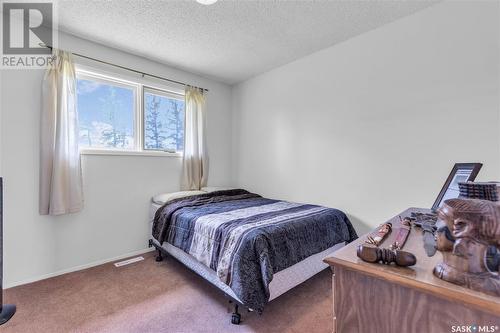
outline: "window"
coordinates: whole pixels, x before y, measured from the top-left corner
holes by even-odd
[[[109,148],[125,150],[130,150],[135,148],[134,130],[136,97],[135,88],[110,81],[100,79],[80,76],[77,80],[77,105],[79,121],[79,144],[81,148]]]
[[[156,87],[152,88],[141,83],[126,80],[77,69],[77,103],[79,123],[79,141],[80,149],[84,152],[91,152],[112,153],[116,152],[141,153],[182,153],[184,145],[184,96],[179,93]]]
[[[144,150],[160,150],[178,152],[183,150],[184,142],[184,101],[183,96],[172,94],[151,89],[145,87],[144,92]]]

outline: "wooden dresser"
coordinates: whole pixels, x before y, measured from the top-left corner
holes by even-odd
[[[334,332],[345,333],[355,332],[386,333],[393,332],[397,333],[468,332],[500,332],[500,298],[491,296],[449,283],[434,276],[432,272],[434,266],[443,259],[439,251],[432,257],[427,256],[423,247],[422,233],[419,229],[413,228],[403,250],[414,253],[417,258],[417,265],[407,268],[378,264],[366,263],[357,257],[355,248],[366,240],[366,234],[324,260],[331,266],[333,273],[332,283]],[[398,216],[404,217],[415,211],[428,212],[430,210],[410,208],[390,220],[393,225],[393,231],[380,246],[387,247],[393,242],[396,231],[400,224]]]

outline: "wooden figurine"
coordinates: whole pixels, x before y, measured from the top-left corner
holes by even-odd
[[[443,262],[438,264],[434,269],[434,275],[446,281],[489,294],[500,296],[500,278],[498,265],[492,268],[488,266],[487,254],[492,252],[497,254],[500,243],[500,205],[490,201],[470,199],[450,199],[445,202],[438,212],[437,249],[443,254]]]
[[[357,256],[363,260],[367,262],[373,263],[377,263],[381,262],[384,264],[389,264],[394,263],[399,266],[403,266],[403,267],[415,265],[416,261],[416,257],[411,253],[405,251],[388,249],[386,248],[379,248],[372,245],[364,244],[360,244],[357,249]]]

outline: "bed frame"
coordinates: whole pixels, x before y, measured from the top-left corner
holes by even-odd
[[[233,306],[233,311],[231,317],[231,323],[237,325],[241,323],[241,315],[238,310],[240,306],[247,309],[248,312],[253,312],[253,310],[245,305],[234,294],[229,287],[216,278],[210,278],[211,270],[202,264],[198,262],[188,254],[172,245],[165,243],[167,247],[161,245],[154,239],[149,239],[149,247],[154,247],[157,252],[156,261],[159,262],[163,261],[164,257],[172,257],[221,291]],[[345,243],[340,243],[322,252],[305,259],[296,266],[310,259],[309,263],[314,262],[310,273],[296,281],[291,285],[283,288],[273,295],[271,295],[270,300],[274,299],[300,284],[328,267],[321,259],[345,245]],[[295,265],[288,268],[292,269]]]

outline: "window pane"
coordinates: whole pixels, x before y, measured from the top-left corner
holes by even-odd
[[[134,149],[134,117],[135,103],[134,88],[129,88],[98,80],[94,80],[86,79],[77,79],[77,101],[79,124],[79,143],[81,148],[101,148]]]
[[[178,99],[149,91],[144,93],[144,148],[150,150],[174,151],[178,152],[183,151],[184,141],[184,100]]]

